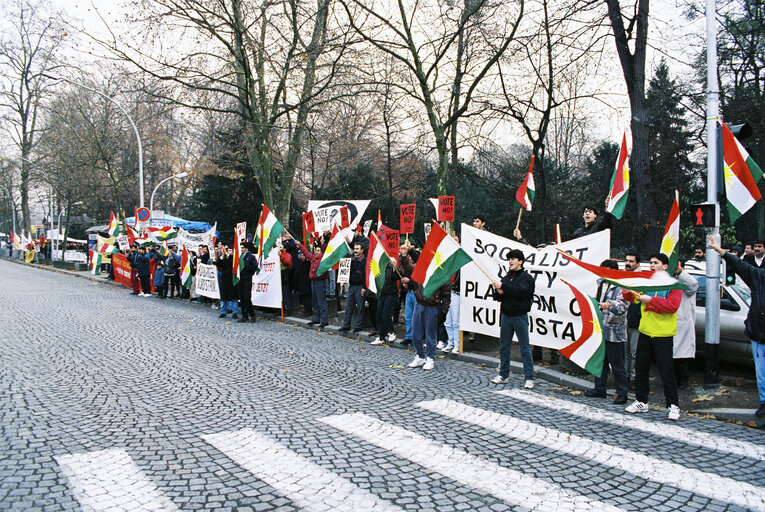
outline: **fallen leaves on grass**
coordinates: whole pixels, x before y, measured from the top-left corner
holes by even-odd
[[[714,397],[710,395],[700,395],[693,399],[691,401],[695,403],[707,401],[711,401],[715,398]]]

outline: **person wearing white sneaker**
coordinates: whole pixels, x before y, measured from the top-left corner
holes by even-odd
[[[526,380],[524,384],[524,388],[527,389],[533,389],[534,387],[534,381],[532,380]]]
[[[445,316],[449,308],[450,292],[451,283],[447,282],[433,293],[430,298],[424,297],[422,284],[410,279],[408,285],[415,295],[416,302],[412,317],[413,331],[412,343],[418,358],[427,360],[423,365],[423,369],[433,369],[436,349],[436,342],[438,330],[439,316]],[[401,265],[404,272],[410,275],[414,268],[414,264],[410,256],[401,259]]]
[[[384,343],[382,338],[379,336],[377,336],[371,343],[370,341],[370,345],[381,345]]]
[[[436,350],[441,351],[442,351],[446,348],[447,344],[443,341],[439,341],[436,346]]]
[[[392,332],[387,335],[386,340],[389,343],[395,342],[397,338],[395,332]]]
[[[668,419],[672,421],[678,421],[680,416],[680,410],[678,406],[676,405],[671,405],[668,409]]]
[[[493,378],[491,382],[495,384],[505,384],[509,382],[509,378],[504,378],[500,375],[498,375]]]
[[[625,411],[631,413],[642,413],[650,411],[647,404],[636,399],[633,403],[625,408]]]
[[[525,258],[523,252],[517,249],[512,249],[507,254],[509,270],[501,280],[494,283],[494,300],[501,302],[500,329],[500,377],[507,379],[510,372],[510,363],[511,349],[513,336],[517,335],[522,358],[524,374],[527,385],[524,387],[529,388],[528,382],[533,388],[534,368],[529,339],[529,324],[528,313],[531,308],[535,287],[535,283],[530,274],[523,269]]]
[[[635,366],[636,370],[635,384],[636,388],[635,397],[637,401],[627,408],[626,412],[641,412],[636,404],[646,404],[649,396],[649,376],[652,354],[654,357],[663,383],[666,408],[677,407],[679,401],[673,361],[673,339],[677,330],[677,313],[683,294],[681,289],[650,292],[636,292],[624,290],[623,294],[627,302],[641,303],[641,317],[639,327],[639,335]],[[657,253],[650,256],[650,268],[653,272],[666,273],[670,259],[665,254]]]

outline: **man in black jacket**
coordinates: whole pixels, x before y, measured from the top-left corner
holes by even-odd
[[[601,217],[596,207],[592,205],[586,205],[583,210],[583,223],[572,235],[572,239],[578,238],[588,235],[610,228],[612,223],[612,215],[606,212]]]
[[[758,240],[753,243],[753,254],[748,254],[743,257],[743,261],[755,267],[760,268],[765,268],[765,244],[762,240]]]
[[[362,292],[365,285],[365,277],[366,259],[363,246],[361,242],[356,242],[353,246],[353,255],[351,262],[349,281],[349,286],[346,297],[344,317],[341,331],[347,331],[351,329],[351,322],[355,312],[356,318],[353,329],[354,334],[360,332],[362,327],[364,298]]]
[[[500,342],[500,365],[499,374],[491,381],[496,384],[503,384],[508,382],[510,367],[511,346],[513,335],[517,334],[523,364],[525,381],[525,388],[530,389],[534,387],[534,372],[533,361],[529,339],[529,327],[528,312],[530,311],[535,287],[535,283],[530,274],[523,269],[525,258],[521,250],[515,249],[508,252],[508,260],[509,272],[499,281],[493,283],[494,289],[494,300],[501,301]]]
[[[755,267],[741,260],[737,256],[725,252],[716,242],[712,236],[708,236],[709,243],[708,247],[716,251],[722,256],[729,268],[733,268],[751,290],[751,303],[745,323],[745,334],[751,340],[760,404],[755,414],[759,424],[765,420],[765,269]]]
[[[258,267],[256,259],[252,252],[253,248],[252,242],[243,242],[240,257],[243,265],[240,271],[239,295],[239,308],[242,316],[237,322],[244,323],[249,321],[256,322],[255,312],[251,301],[252,285],[253,277]]]

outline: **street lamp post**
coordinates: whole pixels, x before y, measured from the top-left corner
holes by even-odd
[[[61,232],[61,218],[62,214],[65,210],[65,208],[62,208],[60,212],[59,212],[57,225],[58,229],[58,232]],[[81,200],[71,204],[72,207],[76,206],[81,205],[83,204]],[[61,261],[63,261],[64,252],[62,248]],[[58,237],[57,235],[56,240]]]
[[[139,197],[140,207],[144,207],[144,180],[142,148],[142,142],[136,125],[131,116],[123,106],[115,100],[107,95],[95,89],[80,83],[61,77],[55,77],[48,75],[42,75],[48,78],[55,80],[61,80],[99,95],[113,104],[126,116],[133,130],[137,140],[138,150],[139,189]]]
[[[160,181],[157,185],[153,190],[150,199],[150,209],[153,215],[153,202],[154,196],[158,188],[164,183],[172,179],[182,179],[188,176],[188,173],[184,171],[178,174],[171,176]]]

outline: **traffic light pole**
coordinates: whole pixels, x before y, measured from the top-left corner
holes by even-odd
[[[718,113],[719,92],[717,76],[717,37],[715,0],[706,0],[707,62],[707,140],[708,144],[707,187],[707,202],[718,205],[718,177],[720,163],[718,145]],[[705,351],[707,358],[715,358],[720,340],[720,256],[716,251],[706,250],[706,304],[705,327]],[[719,221],[719,209],[716,205],[715,224],[710,233],[720,244]]]

